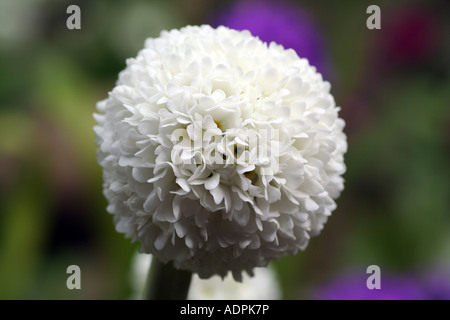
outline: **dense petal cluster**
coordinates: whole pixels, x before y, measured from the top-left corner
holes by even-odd
[[[253,267],[266,266],[270,260],[296,253],[307,246],[310,236],[318,233],[336,206],[334,200],[343,188],[344,156],[347,145],[343,131],[344,121],[338,117],[338,109],[329,91],[330,86],[307,60],[275,43],[267,44],[245,31],[238,31],[222,27],[215,29],[209,26],[189,26],[179,30],[163,31],[159,38],[146,40],[145,47],[135,58],[127,60],[127,67],[121,72],[116,86],[105,100],[98,103],[97,126],[98,160],[104,171],[104,193],[109,203],[107,210],[113,215],[117,230],[142,244],[142,252],[151,253],[164,262],[173,261],[175,266],[195,272],[204,279],[215,274],[225,276],[231,270],[236,279],[240,279],[242,271],[252,272]]]

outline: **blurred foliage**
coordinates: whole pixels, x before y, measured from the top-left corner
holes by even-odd
[[[97,165],[93,116],[96,102],[106,97],[116,81],[118,72],[125,67],[125,59],[136,54],[146,37],[158,35],[161,30],[209,22],[216,12],[227,5],[205,0],[137,1],[112,1],[0,0],[0,299],[127,299],[130,295],[129,275],[131,256],[139,247],[115,232],[101,189],[101,168]],[[349,150],[346,156],[346,188],[338,202],[338,207],[320,237],[314,238],[306,251],[273,263],[278,271],[285,299],[308,298],[314,287],[355,266],[363,269],[372,264],[401,273],[439,263],[450,263],[450,135],[449,20],[444,14],[449,8],[446,1],[376,1],[382,10],[382,29],[370,31],[365,26],[367,1],[334,2],[316,1],[298,1],[301,6],[315,18],[321,27],[333,60],[332,91],[347,123]],[[432,49],[414,56],[392,56],[386,46],[402,40],[392,39],[396,26],[411,9],[430,15],[432,37],[427,34],[423,47]],[[82,291],[66,289],[66,267],[72,264],[80,265],[82,272]],[[66,7],[78,3],[82,12],[82,30],[66,29]],[[412,33],[408,36],[420,40],[420,35]]]

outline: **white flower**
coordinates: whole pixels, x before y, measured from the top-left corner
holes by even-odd
[[[229,273],[223,280],[217,275],[207,279],[200,279],[196,274],[192,278],[187,298],[190,300],[277,300],[281,298],[281,292],[274,269],[269,266],[268,268],[255,268],[253,277],[244,274],[242,282],[236,282]],[[143,299],[147,274],[151,264],[152,256],[144,254],[136,254],[133,259],[131,274],[131,280],[133,292],[132,299]]]
[[[108,98],[98,103],[96,134],[99,146],[98,159],[104,171],[104,193],[109,203],[107,210],[113,214],[117,231],[142,244],[141,252],[153,254],[163,262],[173,261],[176,267],[193,271],[203,278],[217,274],[223,277],[230,271],[237,280],[244,270],[251,274],[254,267],[266,266],[270,260],[297,253],[299,249],[305,249],[311,235],[318,234],[336,206],[334,200],[343,188],[344,154],[347,146],[343,120],[337,117],[339,109],[329,91],[330,86],[315,69],[293,51],[272,43],[268,45],[245,31],[241,32],[222,27],[215,29],[208,26],[189,26],[179,30],[163,31],[159,38],[146,40],[145,47],[134,59],[128,59],[126,69],[120,73],[117,85],[110,93]]]
[[[253,278],[244,273],[243,277],[241,282],[235,281],[230,273],[223,279],[216,275],[208,279],[201,279],[196,275],[193,276],[190,288],[188,294],[188,299],[193,300],[277,300],[281,299],[281,294],[274,270],[270,266],[267,268],[255,268]]]

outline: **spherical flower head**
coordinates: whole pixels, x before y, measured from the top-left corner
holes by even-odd
[[[252,274],[252,268],[266,266],[270,260],[297,253],[299,249],[305,249],[311,236],[319,233],[336,205],[334,201],[343,188],[342,174],[345,170],[343,156],[347,146],[343,131],[344,121],[338,117],[338,109],[329,91],[330,86],[307,60],[275,43],[266,44],[246,31],[241,32],[224,27],[214,28],[204,25],[162,32],[159,38],[146,40],[145,47],[135,58],[127,60],[127,67],[121,72],[116,86],[105,100],[98,103],[97,125],[98,160],[104,172],[104,193],[109,203],[107,210],[113,215],[117,231],[142,244],[141,251],[152,254],[164,262],[173,261],[176,268],[191,270],[204,279],[216,274],[224,277],[230,270],[236,279],[241,279],[242,271]]]

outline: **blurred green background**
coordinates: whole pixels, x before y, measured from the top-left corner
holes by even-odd
[[[137,1],[112,1],[0,0],[0,299],[127,299],[131,294],[130,273],[131,256],[139,247],[115,232],[102,192],[101,168],[97,165],[93,114],[96,102],[105,98],[114,85],[118,74],[125,66],[125,59],[136,55],[146,37],[157,36],[161,30],[206,23],[232,3],[206,0]],[[335,211],[319,237],[313,238],[306,251],[274,262],[285,299],[308,299],[316,287],[347,270],[377,264],[384,270],[399,274],[406,274],[438,265],[450,265],[450,31],[449,6],[447,1],[305,1],[294,2],[315,19],[323,34],[330,63],[329,77],[337,104],[342,107],[341,115],[347,123],[348,142],[346,186]],[[66,268],[73,264],[80,266],[82,273],[82,290],[68,290]],[[81,7],[81,30],[68,30],[66,9],[72,3]],[[368,30],[366,9],[372,3],[381,7],[381,30]]]

